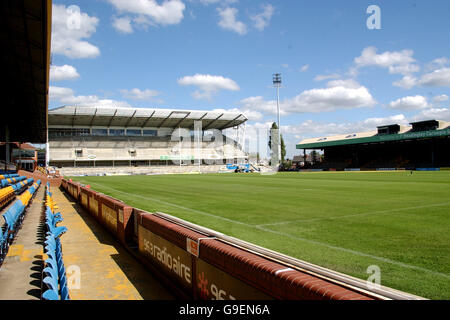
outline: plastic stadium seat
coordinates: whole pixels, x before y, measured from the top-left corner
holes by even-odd
[[[9,230],[9,228],[13,222],[13,218],[11,213],[9,212],[11,211],[7,211],[3,216],[3,217],[5,221],[5,223],[8,228]]]
[[[1,253],[2,257],[7,254],[8,245],[8,241],[12,240],[19,229],[20,226],[23,221],[25,209],[28,204],[34,193],[40,185],[40,180],[34,184],[25,193],[18,197],[18,200],[16,200],[3,216],[5,223],[5,233],[7,234],[2,234],[3,241],[1,245]]]
[[[49,257],[51,259],[55,261],[56,261],[56,265],[57,267],[61,265],[62,263],[62,258],[60,258],[56,257],[56,253],[51,251],[47,252],[47,254]],[[58,269],[59,271],[59,268]]]
[[[57,291],[49,289],[50,290],[47,290],[43,293],[42,298],[45,300],[59,300],[59,296]]]
[[[46,269],[45,267],[43,271],[47,276],[48,277],[49,277],[56,280],[57,282],[59,278],[58,275],[57,270],[54,270],[54,269],[50,267],[46,267]]]
[[[7,231],[3,232],[0,227],[0,264],[3,260],[5,255],[6,255],[7,247]]]
[[[43,283],[47,285],[48,288],[57,292],[58,292],[59,288],[58,288],[59,286],[57,281],[58,280],[48,276],[44,278]]]
[[[56,212],[58,213],[53,213],[54,217],[62,219],[62,216],[60,212]]]
[[[65,287],[67,287],[67,279],[65,274],[65,270],[63,266],[63,264],[61,268],[59,271],[59,281],[61,289]]]
[[[70,300],[69,293],[69,291],[67,285],[65,285],[61,290],[61,300]]]
[[[47,243],[46,241],[45,250],[47,252],[56,252],[56,244],[51,242]]]
[[[49,230],[47,233],[47,235],[52,235],[56,238],[60,237],[63,234],[67,231],[67,228],[65,226],[55,227],[48,223],[47,222],[47,226]]]
[[[53,254],[54,254],[57,261],[61,260],[62,258],[62,254],[60,246],[56,244],[52,243],[47,243],[45,247],[45,252],[48,254],[53,256]]]
[[[63,220],[61,213],[59,212],[54,213],[55,203],[52,198],[52,194],[49,190],[50,186],[49,183],[46,183],[45,212],[45,222],[47,229],[46,238],[44,248],[48,258],[45,262],[46,266],[44,270],[46,285],[51,289],[46,291],[42,298],[48,300],[59,300],[59,296],[58,292],[61,292],[61,300],[70,300],[67,284],[66,272],[62,258],[62,249],[60,240],[60,236],[66,232],[67,228],[63,226],[58,227],[57,224]]]
[[[57,264],[55,260],[48,258],[50,259],[46,259],[45,262],[46,266],[48,266],[53,269],[55,270],[59,270],[57,268]]]
[[[63,221],[63,217],[62,219],[61,215],[55,215],[51,213],[48,211],[46,211],[46,217],[47,221],[53,225],[53,227],[56,227],[57,223],[61,222]]]
[[[45,244],[60,250],[61,249],[61,245],[59,240],[58,242],[53,235],[47,235],[46,237]]]

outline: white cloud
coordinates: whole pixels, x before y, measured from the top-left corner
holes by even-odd
[[[450,109],[448,108],[431,108],[422,111],[418,114],[413,117],[411,121],[420,121],[434,119],[438,120],[449,121],[450,123]]]
[[[89,16],[88,14],[81,12],[77,6],[71,6],[67,8],[63,5],[53,4],[52,9],[52,40],[51,38],[52,53],[65,55],[70,58],[93,58],[99,56],[100,52],[99,48],[88,42],[82,39],[90,38],[95,31],[99,21],[98,18]]]
[[[450,64],[450,59],[449,59],[445,57],[441,57],[434,60],[427,65],[426,68],[427,71],[430,71],[442,68]]]
[[[221,28],[235,32],[241,35],[243,35],[247,33],[247,26],[242,22],[236,20],[236,16],[238,12],[239,11],[235,8],[228,7],[226,8],[217,8],[220,18],[220,20],[218,24]]]
[[[219,2],[222,0],[199,0],[199,2],[205,5],[214,4]]]
[[[292,125],[282,126],[282,131],[286,134],[293,134],[299,137],[303,137],[308,135],[315,136],[328,135],[346,133],[351,130],[349,125],[345,123],[333,123],[319,122],[311,120],[307,120],[297,125]]]
[[[414,64],[404,64],[400,65],[394,65],[390,67],[389,68],[389,72],[392,74],[396,74],[409,75],[420,71],[420,67],[418,65]]]
[[[320,122],[309,120],[303,122],[297,125],[282,126],[282,131],[286,134],[296,135],[298,139],[303,139],[307,137],[315,137],[355,133],[359,132],[374,131],[378,126],[394,124],[407,125],[409,123],[406,117],[402,114],[378,118],[368,118],[360,121],[339,123],[331,122]]]
[[[324,80],[335,79],[340,78],[340,75],[336,73],[328,75],[317,75],[314,79],[314,81],[319,82]]]
[[[133,28],[131,24],[131,19],[128,17],[126,16],[124,17],[119,18],[115,17],[113,18],[113,22],[112,24],[115,29],[120,33],[127,34],[129,34],[133,32]]]
[[[207,75],[200,74],[196,74],[193,76],[186,76],[178,80],[178,84],[185,86],[194,86],[198,87],[202,91],[195,91],[193,94],[194,98],[199,99],[210,99],[212,96],[214,94],[221,90],[237,91],[241,89],[236,82],[231,79],[221,76],[217,76],[206,74]]]
[[[52,65],[50,68],[50,80],[53,81],[73,80],[79,78],[80,76],[77,71],[75,67],[68,65],[56,66]]]
[[[368,131],[373,130],[378,126],[394,124],[406,125],[410,124],[406,117],[402,114],[398,114],[398,115],[389,116],[380,118],[368,118],[366,119],[360,124],[359,131],[363,131],[367,130]]]
[[[361,85],[359,83],[352,79],[348,79],[344,80],[334,80],[330,81],[327,83],[327,87],[342,87],[352,89],[356,89],[361,87]]]
[[[445,102],[443,101],[448,101],[449,99],[449,97],[445,94],[441,94],[443,95],[438,95],[434,97],[433,98],[433,102],[438,103]]]
[[[402,74],[403,78],[393,83],[393,85],[406,89],[410,89],[416,86],[443,87],[450,87],[450,67],[446,67],[446,65],[450,64],[450,59],[444,57],[438,58],[429,63],[425,69],[428,73],[423,74],[419,77],[413,76],[413,73],[419,72],[420,68],[413,57],[413,50],[407,50],[397,51],[391,52],[387,51],[378,55],[376,47],[367,47],[362,52],[361,56],[355,58],[355,65],[354,72],[355,74],[358,68],[369,66],[375,66],[388,69],[390,74]]]
[[[223,5],[224,4],[226,5],[238,2],[238,0],[197,0],[202,4],[207,5],[219,3]],[[191,2],[195,0],[190,0]]]
[[[450,67],[446,67],[446,65],[450,64],[450,59],[445,57],[441,57],[434,60],[426,66],[427,73],[423,74],[419,77],[412,76],[411,74],[405,74],[401,80],[394,82],[394,86],[401,87],[405,89],[410,89],[416,86],[443,87],[450,87]],[[406,66],[405,70],[409,68]]]
[[[307,65],[303,65],[300,69],[301,72],[306,72],[309,68],[309,64],[305,64]]]
[[[438,69],[431,72],[423,75],[420,80],[420,84],[425,86],[440,87],[450,87],[450,68],[441,68],[443,69]]]
[[[74,91],[72,89],[63,87],[50,86],[49,89],[49,96],[50,100],[55,100],[60,101],[60,100],[65,98],[66,97],[73,95]]]
[[[393,83],[394,86],[401,87],[405,89],[410,89],[418,84],[418,80],[412,74],[420,71],[420,67],[416,64],[416,60],[413,58],[414,50],[391,51],[393,52],[388,51],[378,54],[376,47],[367,47],[362,52],[360,56],[354,59],[355,67],[350,68],[350,72],[354,77],[358,73],[358,69],[364,67],[373,66],[388,69],[390,74],[399,74],[403,75],[403,78]]]
[[[271,101],[267,101],[261,96],[252,96],[254,97],[249,97],[241,100],[240,102],[240,106],[244,109],[256,111],[260,111],[266,114],[277,114],[277,108],[276,101],[272,100]],[[286,110],[282,109],[280,109],[280,114],[283,115],[287,115],[287,114]]]
[[[158,91],[149,89],[141,90],[137,88],[133,88],[135,89],[127,90],[125,89],[121,90],[121,91],[125,98],[136,100],[148,100],[161,94]]]
[[[127,102],[108,99],[101,99],[96,95],[82,96],[78,96],[74,95],[74,91],[70,88],[50,86],[49,89],[49,94],[50,102],[58,102],[64,105],[90,106],[102,107],[100,106],[108,107],[131,107]]]
[[[349,109],[365,107],[372,107],[375,103],[375,101],[369,92],[365,87],[361,86],[357,88],[350,88],[341,85],[322,89],[313,89],[302,92],[301,94],[291,99],[288,99],[283,102],[283,107],[286,108],[287,112],[293,113],[316,112],[327,112],[339,109]]]
[[[261,13],[251,16],[250,18],[253,22],[256,29],[260,31],[264,30],[268,25],[275,10],[275,9],[272,5],[268,4],[263,6],[263,10]]]
[[[356,67],[361,68],[359,67],[375,66],[383,68],[387,68],[391,74],[396,74],[409,75],[420,70],[419,66],[415,63],[416,61],[413,57],[413,50],[406,50],[390,52],[388,51],[378,54],[376,47],[366,47],[362,52],[361,56],[355,58],[354,60]]]
[[[280,104],[280,114],[285,115],[295,113],[309,113],[328,112],[340,109],[349,109],[374,106],[376,102],[367,89],[353,80],[338,80],[336,81],[330,81],[327,88],[315,89],[307,90],[292,98],[283,100]],[[241,106],[250,110],[256,110],[270,114],[277,114],[276,101],[266,101],[260,96],[246,98],[240,101]]]
[[[184,17],[185,4],[180,0],[164,0],[161,5],[155,0],[108,0],[118,11],[120,13],[132,14],[136,16],[133,20],[135,23],[145,25],[168,25],[179,24]]]
[[[419,82],[419,81],[416,77],[407,75],[402,78],[402,79],[397,81],[393,83],[394,86],[401,87],[405,89],[410,89],[417,85]]]
[[[407,111],[414,110],[419,110],[424,109],[429,107],[426,97],[420,96],[421,95],[418,95],[414,96],[409,96],[401,98],[398,99],[389,103],[389,107],[393,109],[398,109]]]

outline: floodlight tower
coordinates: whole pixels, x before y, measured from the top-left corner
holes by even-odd
[[[281,134],[280,117],[279,98],[279,89],[281,86],[282,82],[281,78],[281,74],[277,73],[275,74],[273,74],[273,84],[275,88],[276,86],[277,92],[277,104],[278,128],[278,143],[279,141],[278,148],[278,157],[281,164]]]

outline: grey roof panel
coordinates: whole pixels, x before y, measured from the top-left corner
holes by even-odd
[[[60,125],[97,126],[115,126],[138,127],[170,127],[177,126],[188,128],[193,127],[194,120],[203,120],[203,127],[210,129],[224,129],[242,124],[248,119],[244,114],[236,112],[221,112],[213,111],[165,109],[135,108],[94,107],[76,106],[65,106],[58,108],[49,110],[49,125],[54,126]]]

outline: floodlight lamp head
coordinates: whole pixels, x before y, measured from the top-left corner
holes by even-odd
[[[281,74],[277,73],[278,74],[273,74],[273,84],[276,86],[280,86],[282,82],[281,78]]]

